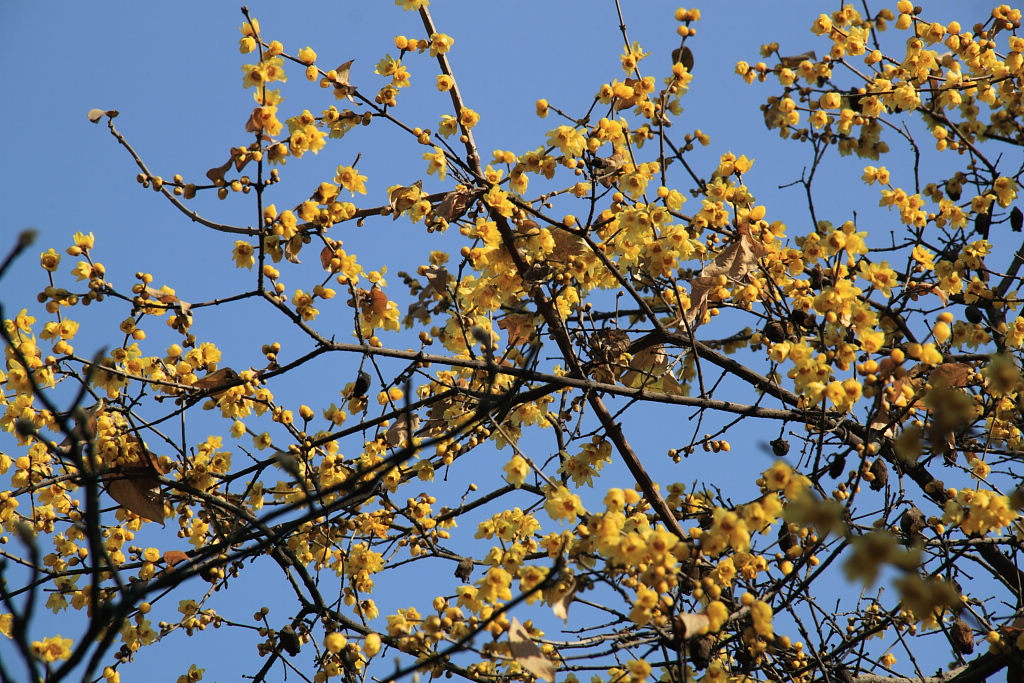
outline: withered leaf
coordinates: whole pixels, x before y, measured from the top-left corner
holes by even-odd
[[[378,315],[383,315],[387,309],[388,299],[386,294],[382,290],[375,288],[369,291],[369,295],[370,305],[373,312]]]
[[[415,431],[419,428],[420,420],[419,416],[413,415],[410,419],[403,415],[396,419],[395,423],[391,425],[385,433],[385,442],[391,447],[401,447],[408,444],[410,433]]]
[[[888,484],[888,469],[884,460],[880,456],[871,463],[870,471],[874,478],[870,483],[871,490],[881,490]]]
[[[918,282],[908,282],[903,290],[916,301],[918,297],[923,294],[934,294],[940,298],[944,305],[948,304],[949,299],[947,293],[936,285]]]
[[[781,65],[784,67],[793,69],[798,67],[803,61],[808,60],[813,62],[817,61],[816,52],[812,50],[797,55],[789,56],[781,56],[779,57]]]
[[[710,621],[707,615],[702,613],[683,613],[673,616],[673,624],[677,637],[681,640],[686,640],[703,633],[709,625]]]
[[[130,434],[126,436],[127,442],[136,448],[139,455],[139,461],[119,466],[104,475],[103,479],[106,484],[108,493],[121,507],[149,520],[163,524],[164,510],[164,499],[157,476],[165,474],[167,470],[161,465],[160,461],[151,454],[138,437]]]
[[[497,322],[499,328],[504,329],[507,333],[509,346],[515,347],[528,342],[532,339],[535,331],[534,316],[531,314],[507,314]]]
[[[191,388],[204,391],[222,387],[226,391],[228,385],[234,386],[241,381],[241,377],[230,367],[225,367],[209,374],[192,384]],[[213,396],[217,396],[224,392],[218,391],[211,394]]]
[[[543,653],[517,618],[513,617],[508,630],[510,652],[513,659],[529,672],[541,679],[554,683],[556,667]]]
[[[180,563],[188,560],[189,556],[185,552],[177,550],[173,550],[164,552],[163,558],[166,563],[172,567],[173,567]]]
[[[336,78],[337,82],[345,85],[349,85],[350,71],[351,67],[354,61],[354,58],[343,63],[335,69],[337,76]]]
[[[106,114],[105,110],[94,108],[89,111],[87,115],[90,122],[94,123],[98,123],[101,118]]]
[[[297,235],[289,239],[286,244],[284,252],[286,260],[292,263],[298,264],[301,263],[298,255],[302,248],[303,244],[303,240],[301,235]]]
[[[183,314],[188,314],[191,308],[191,304],[180,299],[174,294],[150,286],[146,286],[145,291],[146,295],[150,298],[165,304],[170,305],[177,304]]]
[[[933,368],[929,374],[929,381],[935,386],[943,385],[947,387],[964,387],[970,385],[970,380],[973,376],[973,369],[971,365],[964,363],[957,363],[951,362],[941,364]]]
[[[448,270],[442,266],[432,264],[423,268],[423,274],[427,281],[430,288],[438,294],[442,296],[446,295],[446,290],[448,278]]]
[[[325,246],[320,253],[320,261],[323,269],[329,271],[331,270],[330,265],[335,253],[331,247]]]
[[[574,599],[577,591],[577,582],[574,578],[556,602],[552,606],[552,610],[555,616],[568,623],[568,610],[569,606]]]
[[[447,193],[439,204],[434,209],[434,215],[441,218],[450,223],[456,220],[462,216],[468,208],[471,203],[474,194],[467,188],[463,186],[460,186],[452,191]]]
[[[724,275],[730,284],[741,284],[757,267],[757,260],[767,252],[767,248],[750,234],[749,226],[743,225],[738,230],[738,238],[735,242],[718,254],[714,260],[703,268],[699,276],[693,279],[691,290],[691,305],[687,313],[687,321],[692,329],[698,325],[708,308],[709,295],[718,287],[718,277]]]
[[[129,468],[105,477],[107,484],[107,492],[121,507],[134,513],[148,520],[163,523],[164,501],[159,482],[148,468]]]
[[[396,187],[390,191],[388,196],[392,214],[393,220],[397,220],[400,214],[413,206],[420,198],[422,194],[422,180],[418,180],[410,186],[402,186]]]
[[[667,367],[667,358],[662,344],[657,344],[642,349],[635,354],[629,363],[629,370],[622,376],[622,382],[629,387],[637,387],[655,381],[665,374]]]

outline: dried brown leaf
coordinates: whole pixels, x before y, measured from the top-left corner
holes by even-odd
[[[450,223],[456,220],[462,216],[471,204],[473,193],[467,188],[463,186],[459,186],[458,188],[446,194],[442,200],[434,209],[434,215]]]
[[[574,599],[577,591],[577,583],[574,578],[569,585],[556,602],[552,606],[552,610],[555,616],[568,623],[568,610],[569,606]]]
[[[385,441],[389,447],[403,447],[409,443],[410,432],[415,432],[418,428],[420,424],[420,418],[415,414],[408,420],[404,415],[396,419],[395,423],[391,425],[385,433]]]
[[[98,108],[94,108],[89,111],[87,115],[90,122],[94,123],[98,123],[101,118],[106,114],[106,111]]]
[[[903,290],[916,301],[919,296],[925,294],[934,294],[939,297],[944,305],[948,304],[949,300],[947,293],[936,285],[926,283],[914,282],[908,282]]]
[[[180,309],[183,314],[188,314],[191,308],[191,304],[182,300],[172,293],[167,292],[150,286],[146,286],[145,292],[148,297],[167,305],[172,305],[176,304]]]
[[[382,290],[374,288],[369,293],[370,306],[374,313],[378,315],[383,315],[387,309],[388,299],[386,294]]]
[[[188,560],[189,556],[184,551],[172,550],[164,552],[163,558],[166,563],[172,567],[173,567],[180,563]]]
[[[710,622],[709,618],[706,614],[700,613],[682,613],[673,616],[673,623],[677,637],[681,640],[686,640],[692,638],[705,632]]]
[[[738,239],[717,255],[715,259],[704,267],[698,277],[694,278],[691,288],[691,306],[687,314],[687,321],[691,328],[695,328],[707,310],[710,293],[717,288],[718,277],[723,275],[730,284],[739,284],[744,282],[751,273],[757,269],[757,260],[768,252],[767,248],[750,234],[749,226],[743,225],[738,230]]]
[[[782,66],[790,69],[797,68],[803,61],[808,60],[813,62],[817,61],[816,52],[812,50],[797,55],[789,56],[780,56],[779,58]]]
[[[538,678],[554,683],[556,667],[543,653],[517,618],[513,617],[508,630],[510,652],[512,657],[518,664]]]
[[[192,389],[207,390],[222,387],[229,384],[233,386],[242,379],[231,367],[225,367],[203,377],[191,385]],[[211,394],[215,396],[222,392]]]
[[[389,203],[392,210],[392,214],[393,220],[397,220],[400,214],[413,206],[421,197],[422,180],[419,180],[409,186],[400,186],[393,189],[389,192]]]
[[[108,494],[122,507],[148,520],[163,523],[164,501],[159,482],[153,475],[149,468],[130,468],[106,477]]]
[[[665,374],[667,367],[667,358],[662,344],[658,344],[639,350],[629,362],[629,370],[622,376],[622,381],[626,386],[635,387],[655,381]]]
[[[330,247],[324,246],[320,253],[320,261],[323,269],[330,271],[330,264],[334,256],[334,250]]]
[[[929,374],[929,380],[933,386],[937,386],[941,384],[947,387],[964,387],[969,385],[974,373],[972,366],[965,363],[955,363],[951,362],[941,364],[933,368]]]

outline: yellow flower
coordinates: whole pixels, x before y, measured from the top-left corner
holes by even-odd
[[[554,488],[546,487],[545,509],[554,520],[566,520],[574,524],[577,517],[586,512],[579,496],[570,492],[565,486],[558,486]]]
[[[71,652],[72,640],[58,635],[51,638],[46,638],[42,641],[33,641],[32,648],[36,655],[45,662],[50,663],[60,660],[66,660],[70,658]]]
[[[350,166],[339,166],[334,180],[346,189],[348,189],[353,196],[357,192],[362,194],[366,194],[365,182],[368,177],[358,173],[356,169]]]
[[[429,162],[427,172],[429,174],[438,174],[439,179],[445,179],[447,168],[447,160],[442,149],[434,145],[433,152],[424,153],[422,158]]]
[[[434,57],[445,54],[449,51],[454,42],[454,38],[442,33],[435,33],[430,36],[430,56]]]
[[[255,248],[249,243],[239,239],[235,244],[232,254],[236,267],[241,268],[246,268],[251,269],[255,262]]]
[[[316,61],[317,55],[315,51],[311,47],[307,46],[307,47],[300,49],[298,53],[297,58],[301,63],[309,65],[314,63]]]
[[[503,467],[509,482],[518,488],[524,483],[526,477],[529,473],[530,469],[529,465],[526,460],[517,454]]]

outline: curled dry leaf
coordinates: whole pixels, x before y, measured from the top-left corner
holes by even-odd
[[[375,288],[369,291],[369,295],[370,305],[373,312],[378,315],[383,315],[387,309],[388,299],[386,295],[382,290]]]
[[[177,305],[183,314],[188,314],[191,308],[191,304],[180,299],[172,292],[163,291],[150,286],[146,286],[145,293],[148,297],[166,305]]]
[[[718,276],[724,276],[729,283],[734,285],[743,283],[756,268],[758,259],[767,253],[767,248],[750,234],[749,226],[743,225],[738,230],[738,238],[735,242],[718,254],[714,260],[703,268],[699,276],[692,281],[691,304],[686,316],[691,330],[697,326],[707,310],[710,294],[719,287]]]
[[[538,678],[554,683],[556,667],[550,660],[546,658],[541,650],[532,639],[527,631],[517,619],[513,616],[508,631],[510,652],[512,657],[518,664]]]
[[[812,50],[797,55],[789,56],[779,56],[780,64],[784,67],[792,69],[797,68],[803,61],[807,60],[813,62],[817,61],[816,52]]]
[[[676,636],[679,640],[688,640],[705,632],[710,623],[709,617],[705,614],[699,613],[682,613],[673,616],[673,626],[675,630]]]
[[[215,397],[223,393],[229,386],[225,385],[235,386],[242,379],[231,367],[225,367],[209,374],[192,384],[190,388],[206,391],[213,389],[221,389],[210,394]]]
[[[454,190],[447,193],[439,204],[434,209],[434,215],[450,223],[461,217],[466,211],[472,202],[473,194],[468,188],[461,185]]]
[[[552,606],[552,610],[555,616],[568,623],[568,610],[569,606],[574,599],[577,591],[577,582],[574,578],[556,602]]]
[[[934,386],[943,385],[950,388],[957,387],[964,387],[969,385],[974,373],[972,366],[965,363],[951,363],[939,364],[931,370],[928,378],[930,383]]]
[[[944,305],[948,304],[949,300],[948,295],[940,288],[936,285],[926,283],[914,282],[908,282],[903,290],[916,302],[918,296],[925,294],[934,294],[939,297]]]
[[[662,344],[658,344],[642,349],[635,354],[629,363],[629,370],[622,376],[622,382],[627,386],[636,388],[644,384],[652,384],[666,374],[667,366],[667,357]]]
[[[401,447],[408,444],[410,433],[414,433],[419,428],[420,422],[419,416],[413,415],[409,420],[404,415],[399,417],[393,425],[391,425],[385,433],[385,442],[391,447]]]
[[[163,556],[164,561],[170,566],[173,567],[180,563],[188,560],[189,556],[185,552],[176,550],[166,551]]]
[[[159,460],[152,456],[139,439],[133,435],[128,435],[127,440],[138,447],[141,459],[140,463],[118,466],[103,476],[108,493],[121,507],[149,520],[163,524],[164,508],[164,499],[157,476],[166,473]]]
[[[393,220],[397,220],[400,214],[412,207],[422,197],[422,180],[419,180],[409,186],[400,186],[396,187],[389,192],[389,202],[392,212]]]
[[[442,266],[432,264],[423,268],[423,275],[427,281],[430,289],[442,296],[446,295],[446,291],[448,280],[448,270]]]
[[[297,235],[286,242],[284,253],[286,260],[292,263],[300,264],[301,262],[298,255],[301,250],[304,243],[301,235]]]
[[[320,262],[324,270],[331,271],[330,264],[334,257],[334,251],[331,247],[325,246],[320,253]]]

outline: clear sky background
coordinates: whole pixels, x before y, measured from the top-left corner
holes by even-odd
[[[36,256],[50,245],[63,253],[75,230],[97,234],[96,258],[106,266],[109,280],[127,291],[137,270],[149,272],[189,302],[242,290],[249,275],[234,268],[229,256],[235,236],[213,234],[187,220],[162,198],[136,184],[137,167],[104,128],[86,121],[90,108],[119,109],[116,125],[156,173],[200,182],[207,169],[225,162],[229,147],[251,141],[243,126],[253,105],[250,91],[243,90],[241,65],[256,60],[237,51],[242,16],[234,2],[44,3],[4,1],[0,6],[0,55],[5,65],[3,123],[5,162],[0,168],[0,199],[5,210],[0,230],[0,253],[25,226],[39,229],[39,241],[0,285],[6,317],[35,304],[35,294],[47,283]],[[620,77],[622,42],[613,0],[504,1],[435,0],[431,7],[438,30],[456,38],[450,57],[467,104],[483,116],[474,134],[486,161],[494,148],[522,152],[539,146],[559,120],[534,116],[534,100],[543,97],[570,114],[581,115],[602,83]],[[704,15],[688,44],[695,54],[694,76],[675,139],[698,127],[711,136],[711,145],[689,157],[705,178],[727,150],[756,159],[745,181],[770,214],[791,226],[790,234],[806,234],[811,228],[802,188],[781,189],[810,165],[810,148],[785,141],[766,129],[758,105],[779,89],[773,84],[746,86],[734,72],[736,60],[759,61],[759,45],[776,39],[784,55],[825,48],[807,29],[818,13],[837,9],[836,2],[711,2],[698,4]],[[418,17],[386,0],[290,3],[255,1],[248,3],[266,38],[281,40],[290,54],[311,45],[327,68],[353,58],[352,82],[371,94],[383,83],[372,68],[387,52],[397,57],[393,36],[425,37]],[[285,180],[270,198],[283,208],[291,205],[361,152],[360,171],[368,176],[368,196],[353,200],[363,205],[386,203],[386,186],[423,177],[422,149],[399,137],[374,138],[360,132],[280,169]],[[877,193],[857,181],[867,161],[832,154],[821,169],[819,217],[839,223],[857,214],[861,227],[883,237],[898,227],[898,216],[877,209]],[[143,670],[183,672],[189,660],[207,668],[207,680],[236,680],[254,652],[248,644],[237,651],[234,632],[219,639],[202,638],[194,651],[179,633],[170,647],[158,646],[139,656],[139,665],[124,670],[123,680],[143,680]],[[397,298],[397,269],[413,270],[436,245],[404,220],[373,222],[340,236],[368,269],[388,265]],[[219,343],[234,367],[261,366],[260,344],[275,341],[276,329],[263,325],[255,335],[246,332],[264,312],[239,306],[197,316],[196,334]],[[651,0],[622,0],[629,37],[654,54],[643,65],[661,78],[670,66],[669,52],[678,45],[672,4]],[[449,104],[433,85],[437,65],[426,54],[407,57],[414,88],[400,96],[396,114],[411,124],[433,129]],[[289,405],[330,403],[356,370],[334,359],[292,375],[273,391]],[[98,334],[127,315],[122,307],[97,306],[71,314],[84,325],[76,345],[84,356],[120,340]],[[334,104],[333,95],[304,80],[301,69],[290,66],[281,118]],[[198,201],[195,207],[236,226],[255,224],[254,203],[236,196],[227,202]],[[633,437],[661,463],[673,440],[663,427],[668,416],[655,412]],[[220,604],[248,614],[254,596],[273,602],[255,579]],[[928,2],[929,17],[944,22],[954,18],[948,8],[981,6],[981,2]],[[722,462],[688,462],[693,472],[664,474],[672,480],[692,480],[705,470],[721,476]],[[770,458],[744,460],[736,474],[749,487]],[[894,184],[913,185],[893,154]],[[733,441],[752,452],[771,434]],[[415,596],[394,596],[399,607],[418,603]],[[442,189],[436,178],[429,178],[423,189]],[[0,434],[0,448],[10,449],[12,440]],[[510,455],[495,455],[495,470]],[[348,341],[347,319],[338,340]]]

